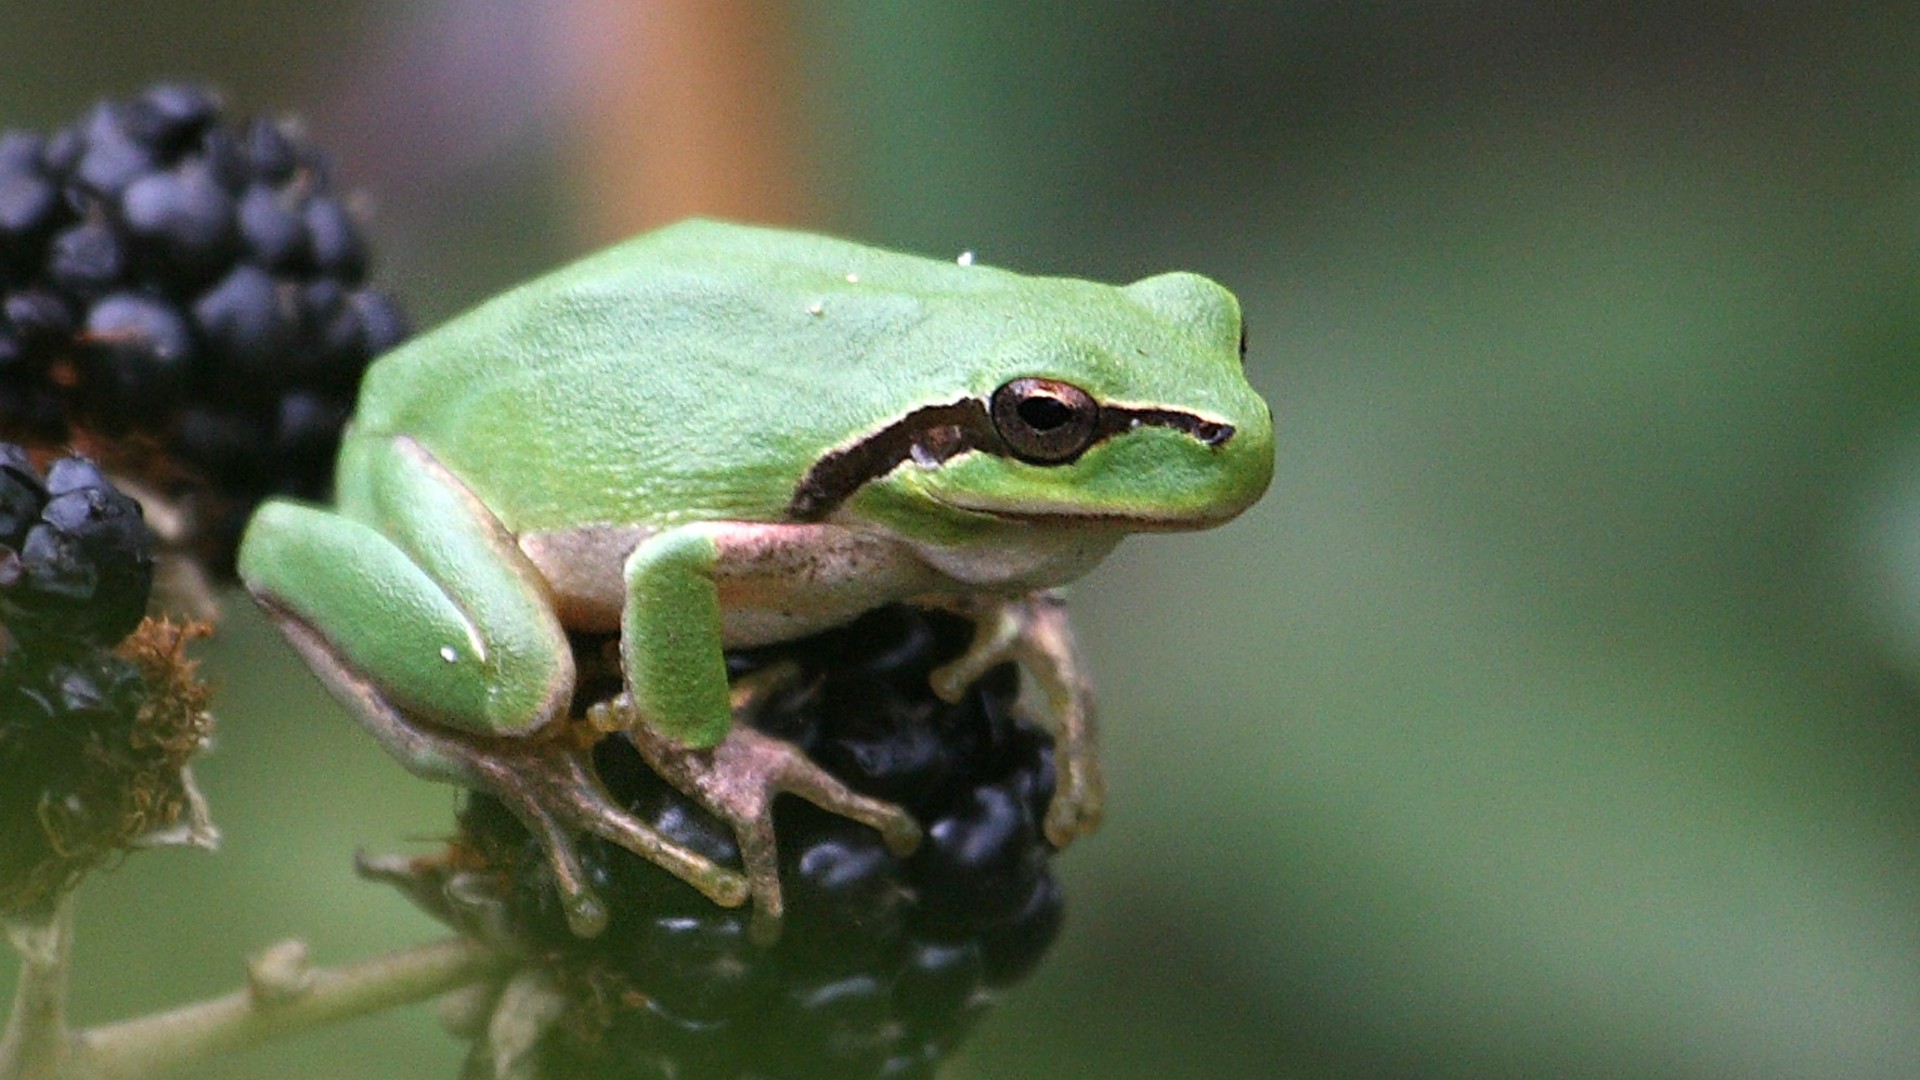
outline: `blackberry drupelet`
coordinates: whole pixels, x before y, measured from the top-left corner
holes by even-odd
[[[604,935],[585,941],[571,935],[547,875],[544,851],[497,802],[474,795],[462,814],[464,841],[511,881],[517,935],[548,963],[574,1006],[543,1044],[543,1076],[636,1080],[853,1080],[860,1077],[929,1077],[999,989],[1027,975],[1059,930],[1062,906],[1040,824],[1052,793],[1051,739],[1013,713],[1018,677],[1010,664],[987,675],[957,704],[942,703],[927,687],[928,673],[966,647],[971,625],[953,616],[896,605],[810,639],[729,655],[736,677],[782,662],[798,664],[804,676],[759,709],[755,725],[794,742],[862,793],[900,801],[927,827],[927,842],[909,859],[894,858],[873,831],[792,798],[778,810],[788,920],[779,943],[765,948],[748,940],[749,912],[720,908],[642,858],[602,842],[583,841],[583,856],[614,919]],[[731,834],[654,776],[623,737],[612,736],[595,750],[599,772],[612,793],[670,837],[718,859],[738,862]],[[617,682],[582,685],[581,702],[617,691]],[[592,671],[596,643],[582,647],[582,671]]]
[[[47,136],[19,130],[0,135],[0,436],[42,448],[81,447],[113,472],[189,504],[194,520],[190,545],[215,571],[228,572],[240,528],[253,506],[271,493],[324,498],[340,431],[367,363],[408,335],[407,319],[387,294],[364,284],[368,252],[351,216],[331,188],[331,163],[289,124],[264,119],[223,121],[218,98],[197,86],[159,85],[129,99],[100,102],[81,122]]]

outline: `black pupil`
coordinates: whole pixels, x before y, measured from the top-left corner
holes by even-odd
[[[1059,427],[1069,422],[1073,415],[1072,409],[1054,397],[1041,395],[1027,398],[1018,404],[1018,414],[1023,421],[1037,431],[1048,431]]]

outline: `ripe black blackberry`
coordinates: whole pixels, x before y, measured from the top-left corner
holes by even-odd
[[[927,840],[912,858],[896,859],[873,831],[792,798],[779,805],[779,836],[788,909],[784,934],[771,948],[749,941],[747,911],[722,909],[649,862],[611,845],[586,840],[582,855],[613,918],[605,935],[586,941],[571,935],[549,879],[544,851],[496,801],[475,795],[461,815],[464,841],[515,885],[510,906],[519,938],[542,956],[570,997],[569,1019],[545,1038],[542,1076],[635,1080],[788,1080],[929,1077],[999,989],[1029,973],[1059,930],[1062,908],[1040,824],[1053,790],[1050,738],[1014,715],[1017,673],[1006,665],[983,678],[958,705],[941,702],[927,686],[929,672],[964,649],[972,628],[956,617],[897,605],[808,640],[730,655],[736,676],[782,661],[800,665],[803,679],[767,701],[755,724],[794,742],[862,793],[902,802],[927,828]],[[652,774],[623,737],[601,741],[595,761],[611,793],[672,838],[722,861],[738,862],[731,834]],[[583,685],[584,701],[618,687]]]
[[[138,840],[195,812],[185,764],[206,737],[205,695],[179,651],[190,633],[165,623],[141,623],[152,581],[153,538],[135,501],[112,487],[93,464],[81,458],[61,459],[41,477],[18,446],[0,445],[0,623],[6,634],[0,653],[0,915],[34,911],[51,902],[85,871]]]
[[[0,619],[18,652],[48,659],[90,647],[109,647],[126,637],[142,619],[152,584],[154,539],[135,500],[115,489],[91,462],[78,457],[57,460],[42,479],[21,447],[0,444]]]
[[[193,504],[195,548],[213,569],[228,571],[240,528],[251,508],[270,493],[324,497],[339,436],[361,374],[370,360],[409,333],[403,313],[385,293],[364,284],[368,252],[349,213],[331,189],[331,164],[289,124],[268,120],[223,122],[217,97],[198,86],[158,85],[130,99],[100,102],[83,121],[48,136],[17,130],[0,135],[0,437],[44,447],[81,446],[119,474]]]

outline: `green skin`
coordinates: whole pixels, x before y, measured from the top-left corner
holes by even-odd
[[[240,576],[388,748],[419,774],[494,790],[506,782],[466,747],[546,734],[566,720],[575,674],[566,631],[619,631],[627,696],[598,722],[626,728],[669,778],[710,805],[728,804],[743,757],[723,752],[737,731],[722,650],[797,638],[898,600],[956,609],[980,620],[981,644],[946,673],[945,694],[1001,658],[1025,657],[1060,710],[1085,709],[1065,632],[1048,622],[1039,593],[1080,576],[1129,532],[1207,527],[1231,519],[1263,494],[1274,466],[1270,412],[1243,377],[1240,308],[1226,289],[1193,274],[1164,274],[1122,287],[918,258],[800,233],[695,221],[646,234],[506,293],[383,357],[368,373],[339,460],[333,509],[270,501],[253,518],[239,554]],[[982,420],[997,389],[1024,378],[1076,386],[1116,426],[1063,460],[1039,460]],[[956,448],[935,407],[970,408],[972,442]],[[1049,829],[1067,839],[1098,811],[1057,804]],[[1062,776],[1063,799],[1090,798],[1086,783]],[[723,902],[738,899],[709,876],[695,881]],[[565,823],[607,833],[597,822],[559,813]],[[866,455],[891,428],[892,453]]]

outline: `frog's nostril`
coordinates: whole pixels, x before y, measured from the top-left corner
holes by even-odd
[[[1211,448],[1217,448],[1228,442],[1236,432],[1233,425],[1201,421],[1194,426],[1193,433],[1201,442]]]

